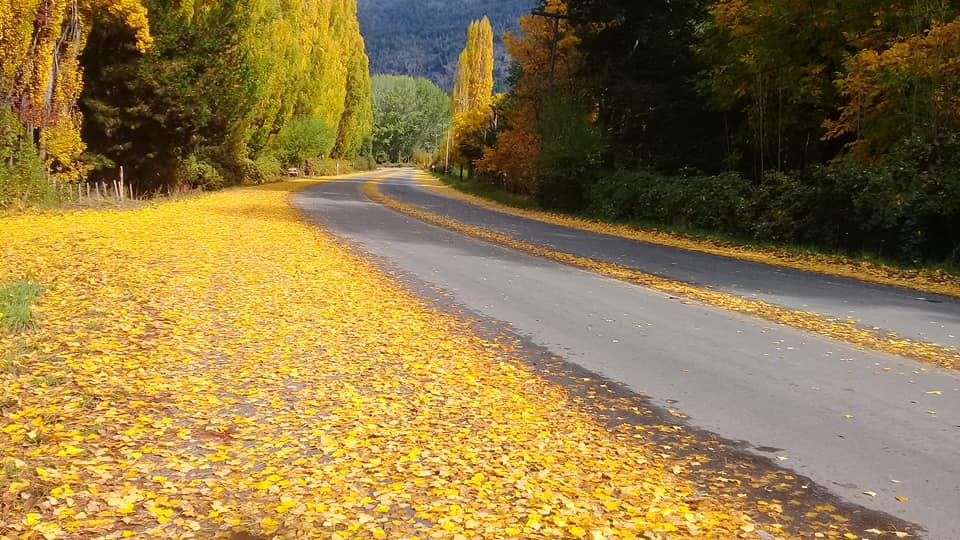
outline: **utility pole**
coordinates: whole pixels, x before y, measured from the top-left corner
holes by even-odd
[[[532,15],[547,18],[553,20],[553,38],[551,47],[550,64],[549,87],[550,91],[553,92],[555,81],[555,73],[558,50],[558,44],[560,36],[560,20],[571,20],[569,16],[561,13],[551,12],[539,9],[532,11]]]
[[[445,167],[444,172],[448,174],[450,170],[449,167],[450,147],[452,135],[452,125],[448,131],[448,135],[446,143],[446,148]]]

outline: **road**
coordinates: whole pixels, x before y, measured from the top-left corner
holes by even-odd
[[[668,295],[481,241],[404,216],[365,197],[362,177],[320,184],[298,194],[293,203],[321,226],[383,260],[399,272],[450,293],[457,303],[474,312],[511,325],[519,333],[566,360],[651,398],[652,403],[687,414],[691,425],[732,440],[745,441],[758,453],[785,458],[777,463],[812,479],[849,503],[888,513],[927,529],[927,539],[960,539],[960,377],[957,373],[886,354],[864,351],[840,342],[721,309],[681,301]],[[529,242],[602,260],[608,260],[720,290],[834,316],[854,314],[865,324],[896,330],[899,334],[954,346],[960,331],[960,304],[953,299],[683,251],[544,224],[483,209],[419,188],[408,169],[381,183],[380,190],[388,196],[467,223],[509,233]]]

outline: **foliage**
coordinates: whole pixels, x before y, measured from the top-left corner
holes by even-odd
[[[274,152],[281,161],[297,164],[307,159],[333,155],[347,160],[370,150],[372,114],[368,65],[353,0],[341,0],[326,3],[276,2],[269,0],[226,0],[194,5],[148,0],[156,43],[145,55],[137,52],[131,32],[107,14],[100,18],[83,59],[88,80],[82,105],[88,118],[84,135],[92,151],[127,169],[129,178],[140,188],[150,191],[167,182],[199,176],[178,174],[178,163],[193,155],[217,169],[224,183],[236,183],[260,177],[248,164]],[[98,175],[116,175],[116,170],[102,170]]]
[[[218,189],[224,187],[224,179],[220,171],[215,164],[208,160],[200,158],[193,154],[184,159],[179,161],[177,167],[174,172],[175,185],[182,186],[188,186],[211,190]]]
[[[303,173],[310,176],[331,176],[343,174],[348,174],[352,172],[353,166],[351,161],[332,159],[322,159],[312,158],[305,161]]]
[[[136,47],[142,51],[148,48],[152,41],[145,7],[137,0],[28,0],[24,2],[5,0],[0,6],[0,98],[0,108],[13,110],[34,139],[38,141],[47,172],[60,181],[77,181],[87,172],[78,162],[85,149],[79,135],[81,118],[76,105],[83,87],[79,57],[90,31],[90,22],[101,13],[109,13],[131,31]]]
[[[582,208],[586,199],[586,190],[593,180],[603,147],[600,132],[591,124],[588,112],[579,103],[567,96],[556,95],[545,100],[538,127],[542,146],[540,151],[538,167],[541,175],[538,197],[542,205],[567,210]]]
[[[858,153],[873,156],[886,154],[895,143],[907,136],[920,136],[927,140],[936,140],[942,129],[960,129],[960,16],[949,23],[934,22],[929,30],[897,42],[881,51],[863,49],[847,62],[845,77],[837,83],[845,103],[841,106],[839,119],[825,121],[827,139],[853,135],[855,139],[852,145]]]
[[[569,13],[575,22],[575,32],[580,40],[579,53],[582,57],[577,75],[597,107],[596,123],[607,144],[605,163],[613,169],[653,167],[666,172],[673,172],[685,167],[695,167],[705,170],[715,169],[721,160],[723,120],[708,111],[704,100],[691,83],[701,68],[693,52],[705,15],[705,0],[687,0],[679,2],[640,2],[625,0],[566,0]]]
[[[917,136],[898,145],[883,164],[866,164],[849,158],[833,165],[819,165],[797,172],[768,172],[758,187],[734,172],[720,175],[663,175],[651,170],[618,173],[602,177],[589,190],[589,213],[605,219],[667,224],[728,234],[749,240],[808,246],[858,255],[862,252],[909,264],[929,262],[960,263],[960,202],[954,194],[960,191],[960,135],[955,131],[944,134],[936,146]]]
[[[476,161],[476,166],[479,171],[493,175],[511,192],[527,195],[532,195],[538,192],[537,182],[539,177],[540,141],[539,135],[520,128],[507,130],[499,134],[494,146],[484,146],[482,157]]]
[[[371,58],[371,69],[374,74],[399,74],[430,79],[447,93],[451,91],[458,55],[463,47],[463,30],[472,21],[489,15],[495,39],[495,77],[497,88],[502,88],[508,78],[509,58],[500,39],[505,31],[515,28],[518,17],[527,14],[537,0],[458,0],[454,1],[428,0],[358,0],[359,18]]]
[[[380,162],[408,163],[419,149],[431,153],[437,148],[445,133],[449,130],[451,118],[449,97],[431,81],[404,76],[380,76],[373,77],[374,126],[373,153]]]
[[[304,162],[309,158],[318,158],[328,154],[334,143],[337,135],[332,126],[328,125],[323,118],[315,117],[311,118],[296,118],[285,124],[274,139],[270,151],[279,158],[282,165],[302,167]]]
[[[545,98],[558,90],[569,96],[581,95],[577,81],[573,75],[579,64],[578,44],[579,40],[567,20],[552,21],[544,17],[530,15],[520,18],[520,35],[506,34],[503,39],[514,62],[514,75],[509,96],[504,100],[501,125],[494,144],[484,149],[482,158],[477,162],[478,169],[495,176],[504,187],[516,193],[535,196],[539,191],[540,171],[541,134],[537,125]],[[566,14],[566,3],[560,0],[549,0],[543,7],[548,13]],[[553,38],[557,38],[557,47],[553,48]]]
[[[27,137],[28,133],[11,109],[0,107],[0,208],[19,208],[34,202],[51,200],[55,195],[52,184],[46,178],[37,149]]]
[[[363,38],[357,33],[351,41],[350,59],[347,69],[345,108],[340,120],[336,143],[331,154],[339,158],[352,159],[361,155],[372,156],[372,138],[374,126],[374,117],[372,99],[372,85],[369,66],[369,60],[364,50]]]
[[[20,332],[35,327],[36,322],[33,312],[33,306],[43,290],[39,284],[26,280],[17,280],[0,287],[0,328],[12,332]]]
[[[483,157],[485,148],[492,144],[498,129],[501,97],[493,97],[493,37],[489,20],[485,17],[481,20],[472,22],[468,28],[466,44],[458,60],[450,106],[454,112],[453,126],[450,134],[455,151],[454,160],[462,167],[467,165],[471,178],[477,162]]]
[[[485,17],[480,20],[471,22],[468,28],[466,44],[459,57],[455,74],[452,95],[452,108],[455,114],[459,114],[474,110],[484,110],[490,105],[493,94],[494,83],[493,78],[494,64],[493,43],[493,32],[489,19]]]

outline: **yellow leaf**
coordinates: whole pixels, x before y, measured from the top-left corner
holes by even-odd
[[[26,488],[30,486],[30,481],[15,481],[10,483],[8,487],[7,492],[16,494],[22,491]]]

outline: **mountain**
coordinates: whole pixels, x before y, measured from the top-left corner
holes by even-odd
[[[501,89],[508,72],[509,61],[499,37],[507,30],[516,29],[520,15],[528,14],[539,2],[535,0],[358,0],[358,14],[373,74],[398,74],[429,78],[446,90],[450,92],[458,55],[465,45],[467,27],[472,20],[488,16],[493,26],[496,38],[496,78]]]

